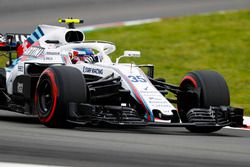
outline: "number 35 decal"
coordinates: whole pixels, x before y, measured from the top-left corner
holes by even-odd
[[[146,80],[141,76],[140,75],[136,76],[129,75],[128,77],[131,81],[132,82],[146,82]]]

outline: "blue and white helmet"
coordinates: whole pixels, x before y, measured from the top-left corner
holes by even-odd
[[[92,49],[88,48],[76,48],[72,49],[72,51],[73,59],[77,57],[77,59],[86,63],[91,63],[96,62],[98,61],[98,57],[97,57]]]

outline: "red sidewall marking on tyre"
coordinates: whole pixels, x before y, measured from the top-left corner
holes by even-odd
[[[180,85],[186,80],[187,80],[191,81],[194,87],[194,88],[198,88],[198,85],[196,80],[191,76],[185,76],[182,80]],[[179,109],[177,106],[177,110],[179,113]]]
[[[190,80],[193,84],[195,88],[198,88],[198,85],[196,81],[193,77],[189,76],[185,76],[182,81],[181,83],[185,80]]]
[[[40,121],[44,123],[48,123],[52,118],[54,114],[56,107],[57,102],[58,88],[55,81],[55,76],[53,72],[50,70],[48,69],[44,71],[41,76],[46,75],[44,74],[48,75],[51,81],[52,87],[53,104],[51,111],[48,116],[43,118],[44,117],[40,117]],[[35,101],[36,99],[36,104],[38,99],[37,95],[36,94]]]

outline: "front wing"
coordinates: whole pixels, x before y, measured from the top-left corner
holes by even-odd
[[[123,106],[114,106],[108,105],[104,106],[100,105],[95,105],[80,103],[81,104],[73,103],[69,103],[68,123],[69,122],[81,125],[89,123],[93,125],[96,125],[104,123],[112,125],[125,126],[153,126],[176,127],[189,127],[193,126],[200,127],[206,127],[217,126],[222,127],[227,126],[236,127],[240,127],[244,126],[243,123],[243,109],[225,106],[215,107],[210,107],[209,109],[195,108],[190,110],[187,115],[188,122],[181,122],[178,112],[174,113],[174,115],[170,122],[161,122],[149,121],[143,118],[145,117],[139,115],[137,111],[132,108]]]

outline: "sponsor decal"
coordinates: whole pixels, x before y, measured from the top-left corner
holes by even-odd
[[[149,100],[161,100],[163,98],[157,97],[149,97]]]
[[[59,55],[61,53],[57,52],[46,52],[47,55]]]
[[[52,61],[53,59],[53,57],[45,57],[45,61],[46,60]]]
[[[18,66],[18,70],[19,72],[23,72],[24,71],[24,67],[22,66]]]
[[[154,91],[147,91],[144,89],[140,91],[140,92],[145,99],[148,99],[146,100],[153,108],[157,107],[155,108],[170,108],[172,107],[171,104],[169,104],[165,98],[160,94],[158,93],[160,92]]]
[[[144,90],[146,89],[142,90],[139,92],[146,96],[153,96],[151,97],[159,96],[159,93],[158,92],[153,90],[152,91]]]
[[[103,69],[98,68],[94,68],[88,67],[83,66],[83,72],[86,73],[100,74],[103,74]]]
[[[19,93],[23,93],[23,83],[19,83],[18,81],[17,86],[17,92]]]
[[[43,53],[44,49],[44,48],[36,46],[33,46],[29,48],[23,53],[26,55],[34,57],[38,57],[39,56]]]

